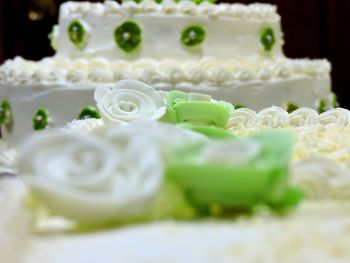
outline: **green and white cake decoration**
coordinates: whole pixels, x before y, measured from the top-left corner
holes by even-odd
[[[202,26],[197,25],[193,25],[188,27],[183,30],[181,35],[180,42],[185,46],[190,47],[197,46],[203,43],[205,39],[206,35],[206,33]]]
[[[33,118],[33,129],[37,131],[42,130],[44,130],[47,126],[49,123],[49,119],[48,121],[49,115],[46,109],[44,108],[40,108],[36,113]]]
[[[50,46],[51,46],[53,50],[57,51],[59,47],[59,25],[54,25],[51,32],[50,33],[48,37],[49,37],[50,42]]]
[[[142,41],[142,31],[140,27],[136,22],[129,20],[120,25],[115,29],[114,36],[115,41],[118,47],[124,51],[124,52],[129,53],[134,51],[141,45]]]
[[[0,125],[6,125],[12,122],[12,116],[11,105],[9,101],[8,100],[4,100],[0,105]]]
[[[85,106],[81,111],[79,114],[78,119],[92,119],[90,118],[100,119],[101,117],[98,111],[95,107],[89,106]]]
[[[68,33],[69,39],[76,47],[80,49],[84,49],[88,41],[88,29],[87,25],[83,22],[81,21],[75,20],[69,24],[68,29]]]
[[[264,51],[269,52],[273,49],[274,46],[276,41],[275,38],[274,31],[271,27],[267,27],[262,30],[260,38],[260,41],[263,47]]]

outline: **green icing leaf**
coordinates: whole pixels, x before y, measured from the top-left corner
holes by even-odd
[[[48,124],[48,113],[45,108],[40,108],[36,113],[33,118],[33,129],[37,131],[40,130],[42,130],[46,128]]]
[[[322,113],[328,110],[328,109],[327,105],[326,100],[322,99],[318,102],[317,109],[318,113]]]
[[[198,46],[199,45],[205,40],[206,34],[205,30],[200,26],[194,25],[192,26],[190,26],[184,29],[181,35],[181,39],[180,40],[182,44],[188,47]]]
[[[78,119],[88,119],[92,118],[99,119],[101,118],[99,113],[95,107],[87,106],[85,106],[81,111],[79,114]]]
[[[269,52],[270,51],[271,51],[275,43],[275,38],[273,29],[269,27],[262,29],[260,40],[263,46],[265,51]]]
[[[170,161],[166,169],[166,176],[183,190],[194,207],[209,208],[214,205],[223,209],[240,209],[252,210],[255,206],[263,204],[280,209],[296,205],[301,199],[300,193],[295,190],[291,190],[288,186],[289,162],[292,155],[292,150],[294,142],[294,138],[291,133],[285,132],[272,132],[261,134],[244,139],[225,139],[213,141],[199,145],[184,145],[175,151],[172,161]],[[209,161],[202,156],[218,142],[221,143],[221,153],[218,149],[212,153],[212,157],[221,162],[219,163]],[[241,159],[239,155],[247,156],[247,152],[249,157]],[[238,161],[232,161],[237,157]]]
[[[288,102],[285,107],[284,107],[287,112],[290,113],[291,113],[299,108],[299,106],[291,102]]]
[[[82,49],[86,46],[88,38],[87,32],[85,27],[84,27],[83,23],[77,20],[75,20],[69,24],[68,29],[68,33],[70,41],[77,47],[80,49]]]
[[[127,21],[117,27],[114,33],[115,40],[119,48],[128,53],[131,52],[135,51],[140,45],[142,41],[141,30],[141,29],[138,24],[132,21]]]
[[[9,101],[7,100],[3,100],[0,106],[0,125],[5,125],[11,123],[12,119],[12,114],[11,105]]]

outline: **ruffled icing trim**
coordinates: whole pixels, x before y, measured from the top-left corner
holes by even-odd
[[[132,14],[146,14],[150,13],[162,15],[176,14],[192,16],[224,17],[236,19],[267,21],[281,19],[277,12],[276,6],[267,4],[257,4],[257,3],[248,5],[238,4],[211,4],[205,1],[199,5],[198,5],[191,1],[182,1],[177,3],[172,0],[164,0],[161,4],[157,4],[154,0],[145,0],[140,3],[137,3],[133,1],[125,1],[121,3],[114,1],[105,1],[104,3],[74,2],[68,2],[61,5],[60,12],[61,16],[80,15],[89,15],[102,16],[109,15]]]
[[[319,78],[329,78],[331,68],[330,63],[326,60],[310,60],[306,59],[298,60],[278,59],[268,60],[260,58],[245,62],[243,65],[241,60],[230,60],[223,63],[214,59],[204,58],[199,61],[190,61],[183,63],[171,60],[158,61],[152,60],[142,59],[132,62],[122,61],[124,60],[110,61],[104,58],[82,59],[70,59],[63,57],[46,58],[38,62],[29,61],[17,56],[15,59],[6,61],[0,68],[0,83],[21,84],[21,85],[37,83],[114,83],[120,80],[129,78],[133,79],[137,79],[151,85],[172,84],[181,83],[217,85],[228,84],[235,82],[244,82],[286,80],[300,77]]]

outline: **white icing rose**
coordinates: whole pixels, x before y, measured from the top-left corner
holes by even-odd
[[[164,115],[166,110],[164,98],[153,88],[141,82],[134,80],[121,80],[116,85],[111,88],[104,87],[96,88],[94,96],[102,118],[107,123],[127,123],[145,120],[158,120]]]
[[[279,107],[275,106],[272,107],[264,109],[258,113],[258,119],[257,124],[262,126],[266,126],[270,128],[276,128],[283,127],[287,125],[289,120],[289,114],[283,109]]]
[[[243,130],[254,127],[256,123],[257,119],[257,115],[255,111],[245,108],[240,108],[236,110],[234,110],[231,114],[231,115],[227,124],[228,129],[232,131],[239,130]]]
[[[310,125],[319,123],[318,122],[318,117],[319,117],[318,113],[314,110],[310,108],[302,107],[292,112],[289,116],[289,124],[292,126],[302,126],[306,124],[310,124]]]
[[[33,195],[48,207],[50,211],[59,214],[83,224],[96,224],[109,222],[134,216],[143,213],[158,191],[162,180],[162,166],[158,152],[152,143],[144,139],[131,136],[117,137],[113,144],[93,135],[73,134],[53,132],[33,137],[26,141],[22,147],[20,153],[19,170],[22,177],[32,191]]]

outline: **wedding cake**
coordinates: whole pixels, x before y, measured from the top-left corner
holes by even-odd
[[[32,118],[45,116],[49,119],[47,127],[58,127],[76,118],[86,106],[94,105],[93,92],[95,88],[110,86],[122,79],[130,78],[140,80],[160,90],[176,90],[209,94],[215,99],[219,100],[223,99],[236,105],[258,110],[274,105],[286,108],[292,107],[331,108],[334,100],[331,93],[330,64],[327,60],[287,59],[283,53],[283,34],[281,28],[280,19],[275,6],[264,4],[213,4],[206,1],[197,4],[192,1],[181,1],[165,0],[160,3],[152,0],[143,1],[126,1],[121,4],[115,1],[105,1],[104,3],[68,2],[61,5],[58,25],[51,32],[51,42],[56,51],[56,55],[37,62],[29,61],[19,57],[5,62],[0,68],[0,98],[8,100],[11,105],[13,120],[12,126],[3,128],[3,137],[13,142],[18,141],[33,130]]]
[[[3,138],[0,142],[0,174],[14,176],[0,180],[0,240],[1,262],[16,263],[126,262],[130,263],[237,262],[348,262],[350,258],[348,246],[350,229],[349,214],[350,148],[347,142],[350,132],[350,112],[337,106],[330,88],[330,65],[326,60],[288,59],[282,54],[283,39],[279,17],[274,6],[263,4],[214,4],[204,1],[144,1],[110,2],[101,3],[67,2],[61,6],[59,23],[51,32],[51,44],[56,50],[56,56],[36,62],[18,58],[6,62],[0,68],[0,121]]]

